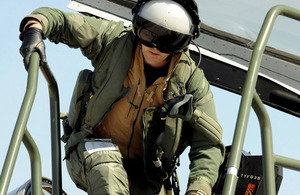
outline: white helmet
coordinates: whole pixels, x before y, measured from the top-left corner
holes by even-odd
[[[134,13],[132,22],[133,24],[133,30],[134,34],[138,37],[141,43],[149,47],[155,47],[162,52],[167,53],[182,51],[186,49],[194,36],[195,25],[194,24],[193,19],[188,11],[180,4],[173,0],[149,0],[151,1],[140,0],[137,5],[137,8],[132,9]]]
[[[192,22],[191,16],[188,13],[181,5],[171,0],[163,0],[165,1],[157,0],[154,0],[147,2],[140,10],[138,14],[141,17],[147,20],[165,28],[178,32],[185,34],[191,34]]]

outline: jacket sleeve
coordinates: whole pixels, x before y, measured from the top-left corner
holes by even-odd
[[[191,162],[190,167],[190,173],[187,192],[192,191],[199,191],[206,195],[210,195],[212,188],[218,177],[219,166],[222,164],[224,156],[224,145],[222,142],[222,129],[217,120],[217,119],[213,97],[209,84],[204,75],[203,71],[197,68],[187,87],[188,93],[193,94],[194,113],[189,123],[192,127],[191,146],[189,157]]]
[[[109,21],[93,17],[83,16],[76,13],[72,13],[64,12],[58,9],[45,7],[43,7],[35,10],[29,15],[24,18],[21,22],[20,27],[20,31],[22,31],[24,26],[31,19],[37,20],[42,24],[45,37],[49,38],[49,40],[55,43],[62,43],[66,44],[70,47],[75,48],[80,48],[82,52],[88,59],[92,60],[92,62],[96,60],[97,56],[113,39],[120,34],[124,28],[123,22],[117,22]]]

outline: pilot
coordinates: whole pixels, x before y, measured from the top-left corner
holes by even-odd
[[[179,194],[179,188],[176,173],[176,168],[180,154],[189,146],[190,171],[186,195],[212,195],[212,189],[218,177],[218,170],[223,161],[224,155],[224,145],[222,141],[222,129],[218,122],[212,92],[203,72],[190,57],[188,47],[192,40],[199,36],[200,21],[197,6],[194,0],[139,0],[132,10],[133,14],[132,25],[125,28],[123,22],[108,21],[100,18],[65,12],[58,9],[44,7],[37,9],[23,19],[20,25],[20,38],[22,42],[20,52],[24,59],[25,68],[28,69],[30,56],[35,51],[39,53],[41,58],[41,65],[46,64],[45,46],[43,40],[47,38],[54,43],[62,43],[67,45],[71,48],[80,48],[83,55],[89,59],[93,67],[93,71],[84,70],[79,73],[70,105],[69,115],[63,121],[65,131],[62,139],[65,143],[66,154],[65,158],[69,174],[77,187],[92,195],[117,194],[147,195],[158,194]]]

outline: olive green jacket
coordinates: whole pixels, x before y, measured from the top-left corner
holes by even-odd
[[[91,62],[94,68],[94,72],[92,80],[92,87],[94,92],[97,93],[97,98],[92,98],[92,103],[89,102],[85,122],[93,128],[97,126],[103,119],[113,103],[125,95],[129,91],[122,86],[127,73],[137,41],[130,28],[124,28],[123,22],[116,22],[99,19],[92,17],[82,16],[78,14],[62,12],[61,10],[49,8],[39,8],[23,19],[20,26],[20,32],[29,19],[33,19],[37,20],[42,24],[45,36],[51,41],[55,43],[63,43],[72,48],[80,48],[83,55],[87,57]],[[190,173],[187,191],[196,190],[202,191],[208,194],[216,181],[218,176],[218,169],[224,158],[224,146],[222,142],[222,129],[218,123],[211,91],[208,83],[201,69],[197,69],[192,77],[187,84],[185,89],[187,94],[193,94],[193,104],[194,112],[192,118],[188,122],[192,128],[190,144],[191,147],[189,155],[190,161]],[[182,89],[178,89],[178,84],[181,78],[181,71],[175,71],[170,80],[165,96],[166,99],[170,99]],[[181,57],[180,61],[177,66],[183,68],[190,67],[186,70],[195,70],[195,64],[186,51]],[[97,108],[98,116],[92,116],[90,110]],[[110,78],[116,76],[119,78],[119,82],[112,82]],[[109,94],[109,98],[105,97]]]

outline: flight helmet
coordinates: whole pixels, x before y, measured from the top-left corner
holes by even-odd
[[[139,0],[136,5],[132,10],[133,16],[132,25],[133,23],[133,33],[139,38],[140,42],[148,47],[156,47],[160,51],[164,53],[180,52],[186,50],[191,40],[196,38],[199,36],[200,20],[198,16],[198,9],[196,3],[192,0]]]

